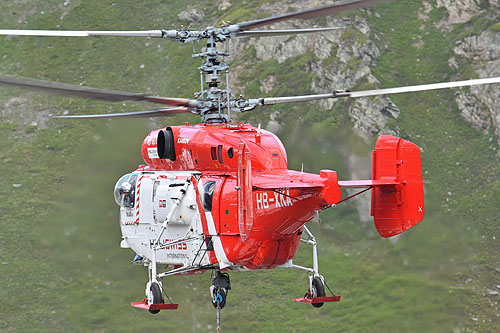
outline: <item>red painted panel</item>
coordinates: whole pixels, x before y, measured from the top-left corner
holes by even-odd
[[[236,189],[237,185],[237,181],[235,177],[228,176],[225,180],[223,187],[221,191],[223,199],[224,200],[220,200],[220,210],[219,229],[221,235],[239,235],[238,214],[238,204],[237,191]]]
[[[236,126],[221,124],[216,125],[204,124],[199,124],[194,126],[175,126],[169,127],[173,132],[176,160],[172,161],[168,159],[160,159],[156,153],[157,145],[157,137],[160,130],[153,131],[145,138],[141,149],[143,158],[150,170],[191,170],[217,172],[224,172],[237,169],[237,161],[236,154],[239,143],[243,140],[251,153],[251,163],[254,170],[287,170],[286,152],[280,140],[273,133],[263,130],[258,130],[250,125],[240,124]],[[217,159],[212,159],[211,153],[213,147],[216,151]],[[220,149],[222,159],[217,158]]]
[[[142,302],[131,302],[131,305],[134,307],[149,310],[149,309],[154,310],[160,310],[164,309],[165,310],[177,310],[178,308],[178,304],[156,304],[148,305],[148,302],[146,297]]]
[[[252,264],[258,267],[267,267],[273,264],[276,258],[279,246],[279,242],[275,240],[264,240],[259,247],[257,252],[255,256],[252,261]]]
[[[250,151],[244,142],[242,140],[238,147],[238,220],[240,236],[243,242],[245,242],[251,233],[254,223],[252,187],[252,180],[251,157]]]
[[[309,297],[294,298],[295,303],[296,302],[311,303],[319,303],[332,302],[336,302],[340,301],[341,297],[342,296],[326,296],[322,297],[318,297],[308,298]]]

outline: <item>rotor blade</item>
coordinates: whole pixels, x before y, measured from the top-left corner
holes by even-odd
[[[60,83],[8,75],[0,75],[0,84],[12,85],[21,87],[28,88],[66,95],[103,100],[115,102],[128,100],[141,101],[145,101],[154,103],[171,105],[176,106],[194,106],[197,101],[181,98],[172,98],[152,96],[142,93],[132,93],[101,89],[75,85]]]
[[[327,28],[321,28],[299,29],[277,30],[272,30],[244,31],[235,33],[234,37],[238,38],[251,37],[262,37],[273,36],[286,35],[301,34],[319,32],[329,31],[333,30],[344,29],[343,27],[329,27]]]
[[[367,6],[387,0],[344,0],[328,5],[311,9],[289,13],[278,16],[271,17],[257,20],[249,21],[236,24],[240,29],[241,32],[263,26],[269,25],[286,20],[293,19],[310,19],[330,15],[339,13],[345,11]]]
[[[162,108],[144,111],[129,112],[121,113],[102,114],[90,115],[79,115],[59,116],[55,116],[52,118],[69,119],[96,119],[129,118],[144,118],[161,117],[168,116],[179,113],[186,113],[191,111],[187,108],[183,107],[176,108]]]
[[[100,36],[108,36],[131,37],[150,37],[163,38],[163,31],[159,30],[139,31],[76,31],[54,30],[16,30],[0,29],[0,35],[19,36],[48,36],[71,37],[77,37]]]
[[[451,88],[478,85],[500,83],[500,77],[496,77],[492,78],[478,79],[459,81],[449,82],[400,87],[383,89],[360,91],[355,92],[345,91],[338,91],[326,94],[310,95],[283,97],[275,97],[255,99],[249,100],[250,104],[263,105],[270,105],[294,102],[299,102],[317,100],[331,98],[350,97],[354,98],[392,94],[400,93],[415,92]]]
[[[353,98],[361,97],[391,94],[410,92],[424,91],[458,87],[478,85],[500,83],[500,77],[493,77],[495,78],[478,79],[459,81],[439,83],[420,85],[402,87],[382,89],[361,91],[357,92],[350,92],[348,97],[355,97]]]

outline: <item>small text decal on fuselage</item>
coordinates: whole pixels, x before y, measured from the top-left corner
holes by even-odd
[[[168,246],[165,247],[165,250],[175,250],[186,251],[187,249],[187,243],[183,242],[181,243],[179,243]],[[165,239],[163,243],[160,245],[164,245],[167,244],[173,240],[167,239]]]
[[[152,147],[154,148],[147,148],[148,156],[150,158],[159,158],[158,152],[156,147]]]
[[[289,189],[279,190],[278,189],[272,192],[256,192],[256,196],[255,200],[257,205],[257,209],[279,208],[293,206],[293,203],[290,196]]]
[[[179,137],[177,140],[178,143],[181,144],[187,144],[189,143],[189,139],[187,138],[183,138]]]

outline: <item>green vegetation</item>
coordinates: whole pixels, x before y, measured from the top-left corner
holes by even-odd
[[[495,136],[474,131],[459,115],[453,90],[393,96],[392,100],[402,110],[399,118],[391,122],[392,128],[421,147],[426,195],[426,217],[420,225],[401,236],[395,244],[378,236],[370,223],[360,222],[355,204],[349,201],[321,214],[321,223],[309,224],[320,243],[320,269],[330,287],[343,298],[341,302],[317,309],[290,301],[306,292],[306,275],[302,272],[282,270],[231,274],[233,288],[221,316],[223,331],[272,331],[438,332],[459,330],[499,331],[500,323],[494,306],[495,298],[482,295],[500,284],[497,271],[500,258],[497,203],[500,197],[500,167]],[[198,117],[186,115],[163,119],[154,125],[149,121],[82,121],[48,120],[47,124],[27,125],[20,121],[42,111],[57,114],[100,113],[139,110],[153,106],[136,103],[115,104],[31,93],[0,87],[0,106],[13,97],[20,97],[20,116],[0,118],[0,214],[1,218],[0,247],[0,331],[142,331],[153,329],[176,331],[215,331],[215,312],[208,299],[209,273],[195,277],[175,277],[165,280],[167,291],[181,306],[176,313],[162,312],[156,316],[130,307],[129,302],[142,299],[147,276],[145,268],[129,265],[133,252],[119,248],[118,209],[112,197],[113,184],[123,174],[135,169],[142,162],[139,149],[142,140],[153,127],[197,121]],[[133,92],[146,91],[165,96],[191,97],[198,88],[197,59],[191,59],[191,47],[158,40],[103,38],[51,38],[17,37],[0,39],[0,72]],[[382,54],[373,70],[382,87],[435,82],[473,75],[466,60],[458,59],[460,71],[447,66],[456,40],[490,27],[496,32],[499,24],[477,16],[463,29],[444,34],[433,25],[445,15],[442,9],[430,11],[430,21],[418,21],[419,1],[401,0],[379,5],[367,16]],[[75,1],[63,7],[62,1],[8,2],[0,4],[1,28],[140,30],[180,26],[177,14],[190,5],[202,9],[208,1]],[[350,155],[367,156],[374,143],[368,144],[354,134],[347,114],[348,101],[337,101],[331,112],[320,111],[313,103],[270,107],[242,115],[237,121],[265,122],[273,111],[283,125],[280,136],[287,149],[290,168],[314,172],[327,168],[337,170],[340,179],[350,179],[346,160]],[[306,69],[318,59],[308,53],[279,64],[273,59],[250,66],[238,79],[246,84],[245,94],[249,97],[261,96],[260,81],[276,76],[270,95],[308,94],[315,75]],[[202,26],[223,20],[252,19],[266,14],[256,13],[257,4],[233,0],[227,15],[211,8]],[[310,265],[311,249],[303,246],[296,257],[297,264]],[[251,49],[234,62],[241,65],[256,56]],[[373,88],[364,81],[358,88]]]
[[[492,27],[491,26],[492,31],[497,33],[500,32],[500,22],[495,23]]]

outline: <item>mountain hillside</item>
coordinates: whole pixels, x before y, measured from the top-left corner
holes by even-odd
[[[372,98],[271,106],[236,116],[233,122],[250,122],[275,132],[285,144],[290,169],[317,172],[321,169],[336,169],[341,179],[362,179],[370,176],[370,152],[378,135],[392,133],[421,146],[427,215],[419,225],[395,239],[382,239],[376,232],[369,214],[369,193],[321,213],[319,220],[308,223],[319,242],[320,270],[332,290],[343,300],[318,309],[291,301],[307,292],[307,277],[303,272],[280,270],[231,274],[232,288],[222,314],[222,331],[274,331],[437,332],[500,331],[500,224],[498,206],[500,198],[500,134],[498,85],[487,87],[446,90]],[[142,163],[139,149],[143,139],[152,129],[200,120],[192,114],[154,120],[74,121],[51,119],[51,115],[119,112],[150,109],[147,103],[108,103],[44,94],[0,86],[0,300],[0,331],[142,331],[150,329],[202,332],[215,330],[215,312],[209,300],[210,273],[192,277],[174,277],[163,280],[170,297],[179,304],[179,310],[152,315],[128,305],[143,298],[147,275],[146,268],[130,265],[134,253],[120,247],[119,211],[112,194],[116,180]],[[335,26],[341,29],[322,34],[237,40],[230,43],[231,80],[234,91],[248,98],[384,88],[500,75],[499,0],[393,0],[361,10],[310,21],[294,20],[272,28]],[[110,89],[191,98],[199,88],[199,60],[191,57],[192,46],[161,40],[129,38],[0,37],[0,73]],[[320,0],[254,1],[235,0],[213,1],[114,1],[48,0],[44,2],[9,0],[0,2],[0,29],[128,30],[173,29],[182,25],[194,28],[260,18],[328,3]],[[311,265],[311,248],[301,247],[295,260],[302,265]]]

